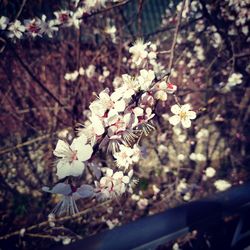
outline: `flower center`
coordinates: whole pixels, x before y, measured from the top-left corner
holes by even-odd
[[[33,33],[38,33],[40,29],[35,23],[31,23],[30,25],[29,23],[28,30]]]
[[[179,113],[180,118],[185,120],[187,117],[187,113],[182,111]]]
[[[70,158],[71,162],[72,162],[76,160],[78,160],[77,153],[77,151],[72,151],[71,160]]]
[[[69,18],[68,14],[64,13],[61,13],[59,17],[59,20],[63,23],[67,22],[69,19]]]

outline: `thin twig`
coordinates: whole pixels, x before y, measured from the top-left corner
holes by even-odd
[[[15,22],[18,18],[22,12],[24,7],[27,0],[23,0],[19,10],[14,19],[13,22]]]
[[[17,52],[11,44],[12,43],[8,43],[8,45],[10,48],[10,49],[17,59],[21,65],[27,72],[30,76],[38,85],[41,89],[45,92],[54,100],[62,107],[64,108],[64,110],[71,114],[71,111],[65,107],[66,105],[61,102],[44,84],[33,74],[31,70],[23,61]]]
[[[88,212],[93,210],[93,207],[90,207],[74,215],[66,216],[57,219],[53,222],[60,222],[65,221],[70,219],[74,219],[79,217],[84,214],[88,213]],[[27,228],[26,227],[26,232],[49,225],[50,221],[46,220],[38,224],[33,225]],[[15,236],[20,235],[20,230],[18,230],[11,233],[1,236],[0,235],[0,240],[5,240],[11,237]],[[108,200],[95,206],[95,208],[98,208],[102,206],[105,206],[111,202],[112,201]]]
[[[173,65],[175,49],[177,41],[178,34],[181,23],[182,15],[186,1],[187,0],[184,0],[182,3],[181,9],[179,13],[178,14],[176,27],[175,28],[174,37],[170,51],[170,57],[168,67],[168,72],[170,76]]]

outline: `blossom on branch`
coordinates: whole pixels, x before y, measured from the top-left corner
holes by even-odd
[[[7,17],[3,16],[1,17],[0,18],[0,30],[5,30],[6,29],[8,24],[9,24],[9,19]]]
[[[141,155],[141,151],[137,144],[135,144],[132,149],[130,146],[120,145],[119,149],[121,150],[119,152],[115,152],[113,155],[116,160],[117,166],[120,167],[124,167],[125,171],[130,165],[139,161]]]
[[[23,26],[19,20],[14,21],[16,22],[10,23],[10,24],[8,28],[9,33],[8,34],[9,37],[12,38],[18,38],[18,39],[22,38],[23,34],[25,31],[25,26]]]
[[[155,85],[153,89],[155,93],[154,94],[154,98],[158,100],[165,101],[167,100],[167,93],[172,94],[177,90],[177,86],[171,83],[167,83],[164,81],[161,82]]]
[[[106,175],[100,179],[100,182],[96,182],[96,194],[98,199],[102,199],[113,198],[117,196],[121,195],[126,192],[127,189],[130,189],[130,186],[134,184],[132,178],[133,174],[133,170],[130,170],[126,176],[121,170],[114,173],[113,169],[107,168],[106,173]]]
[[[194,111],[190,111],[190,107],[191,108],[189,104],[186,104],[182,106],[176,104],[171,107],[171,112],[174,113],[174,116],[171,116],[169,119],[170,124],[174,125],[174,126],[181,122],[181,123],[184,128],[188,128],[191,127],[191,120],[196,118],[196,114]]]
[[[61,179],[68,176],[77,176],[81,175],[85,167],[84,161],[86,161],[90,159],[92,155],[93,150],[91,146],[92,145],[87,144],[87,138],[84,134],[79,137],[74,139],[71,145],[62,140],[58,140],[58,142],[54,151],[54,155],[60,158],[60,159],[57,164],[57,176]]]

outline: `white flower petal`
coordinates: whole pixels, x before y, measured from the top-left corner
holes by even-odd
[[[82,135],[74,139],[70,147],[72,150],[77,150],[87,143],[87,138],[84,134],[80,134]]]
[[[122,99],[123,88],[122,87],[117,89],[116,88],[115,92],[112,93],[110,97],[113,102],[117,102],[121,97]]]
[[[78,160],[82,162],[85,161],[89,160],[91,158],[93,151],[93,149],[91,145],[89,144],[85,145],[83,145],[78,148],[77,151],[77,156]]]
[[[130,180],[131,179],[127,176],[123,176],[122,181],[124,182],[122,183],[128,184]]]
[[[187,114],[189,119],[195,119],[196,117],[196,113],[193,111],[188,111]]]
[[[59,179],[61,179],[65,177],[70,176],[70,171],[71,167],[69,162],[67,162],[64,160],[60,160],[57,165],[57,171],[56,175],[57,175]]]
[[[70,151],[69,144],[62,140],[58,140],[56,147],[53,153],[55,156],[60,157],[65,157]]]
[[[124,100],[120,100],[120,101],[115,102],[114,107],[114,109],[118,112],[123,112],[125,110],[126,104]]]
[[[131,178],[133,175],[133,170],[131,169],[128,173],[129,178]]]
[[[109,168],[106,170],[106,175],[110,177],[113,175],[113,170]]]
[[[144,111],[143,110],[142,108],[138,107],[137,107],[133,109],[134,114],[137,116],[143,116]]]
[[[78,176],[81,175],[85,167],[85,164],[83,162],[79,161],[73,161],[71,165],[70,166],[70,172],[69,170],[70,175],[74,176]]]
[[[188,128],[191,127],[191,123],[190,119],[186,118],[188,119],[182,119],[181,122],[184,128]]]
[[[175,126],[176,125],[181,121],[180,116],[176,115],[175,115],[169,118],[170,125],[171,124]]]
[[[116,172],[113,176],[113,178],[117,180],[118,179],[123,177],[123,172],[121,171]]]
[[[109,94],[104,91],[102,91],[99,95],[100,100],[103,102],[109,102],[110,100],[110,96],[108,95]]]
[[[189,111],[191,107],[190,104],[185,104],[181,107],[181,111],[184,112],[188,112]]]
[[[94,130],[97,136],[98,135],[99,136],[103,134],[105,131],[104,127],[102,123],[95,123],[94,126]]]
[[[179,106],[179,105],[176,104],[171,107],[171,112],[177,115],[178,114],[180,113],[181,109]]]

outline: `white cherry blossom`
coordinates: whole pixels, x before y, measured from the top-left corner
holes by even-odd
[[[121,171],[114,172],[112,169],[108,168],[107,167],[105,176],[100,179],[100,182],[96,182],[97,189],[96,187],[97,198],[102,199],[110,198],[114,198],[116,196],[122,195],[122,194],[127,191],[125,190],[131,186],[129,185],[133,182],[131,179],[133,174],[133,170],[129,171],[128,175],[123,175],[125,174]]]
[[[215,181],[214,184],[214,185],[218,191],[224,191],[231,187],[232,186],[228,181],[219,179],[220,180]]]
[[[140,74],[138,78],[138,80],[140,87],[141,90],[147,91],[150,87],[152,83],[155,78],[155,74],[153,70],[148,70],[142,69],[144,70],[140,70]]]
[[[126,87],[127,89],[131,89],[135,92],[137,92],[139,90],[140,86],[140,85],[136,77],[133,77],[127,74],[123,74],[122,77],[123,83]]]
[[[21,39],[23,35],[23,34],[25,31],[25,26],[23,26],[19,20],[16,20],[14,23],[10,23],[10,24],[8,28],[8,32],[9,30],[8,36],[11,38],[16,38]]]
[[[241,84],[242,82],[243,75],[239,73],[234,73],[229,76],[227,86],[228,84],[231,88],[232,87],[236,85]]]
[[[60,158],[62,158],[58,161],[57,166],[57,176],[61,179],[68,176],[77,176],[81,175],[85,167],[84,161],[86,161],[91,158],[93,150],[91,146],[92,145],[87,144],[87,138],[84,134],[79,137],[74,139],[71,145],[62,140],[58,140],[58,142],[54,151],[54,155]]]
[[[6,16],[2,16],[1,18],[0,16],[0,30],[5,30],[6,29],[8,24],[9,24],[9,18],[5,17]]]
[[[190,111],[190,107],[191,108],[189,104],[186,104],[182,106],[176,104],[171,107],[171,112],[174,113],[174,116],[171,116],[169,119],[170,124],[174,125],[174,126],[181,122],[181,123],[184,128],[188,128],[191,127],[191,120],[196,118],[196,114],[194,111]]]
[[[119,152],[115,152],[113,155],[116,160],[117,166],[119,167],[123,167],[126,169],[132,164],[138,162],[140,158],[141,152],[141,151],[137,144],[135,144],[132,148],[124,145],[120,145],[120,150]]]
[[[130,47],[129,51],[132,55],[132,62],[133,62],[138,66],[140,65],[145,58],[147,58],[148,54],[147,49],[146,51],[148,44],[146,43],[144,44],[143,40],[139,39],[134,43],[135,44],[131,47]]]
[[[108,95],[108,90],[103,90],[99,95],[98,99],[91,103],[90,107],[89,107],[92,112],[96,115],[101,117],[105,115],[105,112],[109,110],[114,109],[115,112],[122,112],[124,111],[126,106],[126,102],[121,98],[122,96],[120,92],[113,92],[110,97],[109,93]]]
[[[71,26],[71,20],[72,12],[68,10],[61,10],[59,11],[54,12],[54,14],[56,18],[55,22],[57,23],[55,24],[66,26],[64,27]]]
[[[216,170],[212,167],[208,167],[207,169],[206,167],[205,174],[206,176],[210,178],[214,177],[215,173],[216,175]]]
[[[160,83],[155,85],[154,89],[155,93],[154,94],[154,98],[158,100],[165,101],[167,100],[167,95],[168,93],[172,94],[173,93],[177,90],[177,86],[171,83],[167,83],[164,81],[160,82]]]
[[[41,22],[41,33],[46,35],[50,38],[52,38],[54,33],[54,32],[58,31],[58,28],[55,20],[47,20],[47,17],[44,15],[42,15]]]
[[[26,30],[32,37],[41,36],[41,20],[37,18],[33,18],[35,19],[28,20],[24,20],[24,22]]]

